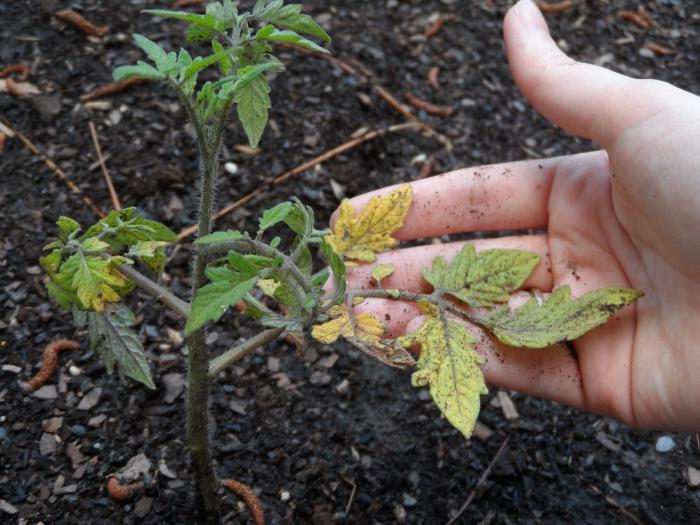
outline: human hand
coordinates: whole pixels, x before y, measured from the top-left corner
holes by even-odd
[[[544,19],[530,0],[522,0],[507,13],[504,30],[509,61],[516,82],[529,101],[546,117],[569,132],[596,141],[604,150],[585,154],[459,170],[413,183],[414,203],[397,238],[405,240],[465,232],[545,228],[547,233],[476,241],[477,250],[494,247],[522,249],[538,253],[543,260],[523,287],[546,291],[569,284],[575,297],[605,286],[627,286],[643,291],[645,296],[607,323],[574,342],[575,356],[563,344],[541,350],[509,348],[494,341],[477,328],[472,328],[488,361],[483,368],[489,383],[609,416],[635,426],[700,432],[700,218],[700,98],[659,81],[631,79],[600,67],[575,62],[562,53],[550,37]],[[396,271],[383,283],[387,287],[420,292],[430,288],[419,272],[437,256],[454,257],[463,242],[402,249],[380,255],[378,262],[393,262]],[[420,311],[408,303],[372,299],[358,307],[385,320],[392,336],[420,327]],[[370,287],[369,267],[359,267],[349,273],[351,288]],[[354,208],[360,209],[374,194],[388,192],[388,188],[353,199]]]

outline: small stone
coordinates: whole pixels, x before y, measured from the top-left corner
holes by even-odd
[[[184,341],[184,337],[180,331],[167,327],[166,332],[169,340],[175,347],[182,345]]]
[[[473,435],[481,441],[487,441],[493,434],[493,430],[486,425],[478,421],[475,424],[473,431]]]
[[[643,47],[639,49],[638,54],[643,57],[646,58],[655,58],[655,55],[653,51],[647,48]]]
[[[84,426],[80,425],[74,425],[70,427],[70,430],[72,434],[78,437],[82,437],[86,435],[86,430]]]
[[[63,421],[63,417],[53,417],[42,421],[42,430],[48,433],[55,434],[62,427]]]
[[[66,445],[66,454],[69,458],[71,460],[72,468],[75,469],[81,464],[87,460],[87,457],[83,455],[80,451],[80,446],[75,442],[71,442]]]
[[[4,426],[0,426],[0,441],[1,441],[7,438],[7,431]]]
[[[286,502],[290,500],[291,496],[291,494],[288,490],[284,490],[280,492],[280,499],[282,502]]]
[[[234,399],[233,399],[229,402],[229,406],[232,411],[240,415],[246,415],[246,403],[238,401]]]
[[[402,505],[398,504],[394,507],[394,515],[398,523],[405,523],[407,515],[407,513],[405,509]]]
[[[309,378],[309,383],[313,385],[321,385],[321,386],[329,384],[332,379],[330,375],[324,372],[320,371],[314,371]]]
[[[661,453],[665,453],[670,451],[674,449],[676,445],[673,439],[669,436],[662,436],[657,439],[655,447],[657,452]]]
[[[339,358],[339,355],[334,353],[320,360],[318,364],[322,367],[327,369],[331,369],[335,365]]]
[[[93,427],[98,427],[107,419],[107,415],[103,414],[100,414],[89,419],[88,422],[88,426]]]
[[[238,171],[238,166],[236,163],[232,162],[226,162],[224,165],[224,170],[228,173],[232,175],[237,173]]]
[[[276,373],[279,372],[280,368],[280,359],[276,357],[270,356],[267,360],[267,366],[268,370],[272,373]]]
[[[8,364],[6,364],[2,366],[2,371],[17,374],[21,372],[21,367],[14,365]]]
[[[185,384],[185,379],[183,374],[179,373],[171,373],[163,376],[162,379],[166,386],[166,392],[164,397],[165,403],[171,404],[181,395],[184,390]]]
[[[77,407],[78,410],[83,410],[85,411],[90,410],[96,406],[99,401],[101,395],[102,389],[99,387],[95,387],[88,392],[81,400]]]
[[[416,471],[411,471],[408,476],[408,480],[411,484],[413,487],[417,487],[420,481],[420,476],[418,472]]]
[[[344,378],[341,382],[336,385],[335,389],[337,393],[343,395],[348,392],[350,388],[350,384],[347,378]]]
[[[122,114],[119,110],[115,109],[114,109],[109,112],[109,117],[108,115],[109,120],[112,125],[116,125],[119,124],[122,118]]]
[[[499,390],[497,394],[498,399],[500,403],[501,408],[504,415],[507,420],[514,420],[519,418],[519,415],[515,406],[509,395],[503,390]]]
[[[39,448],[41,456],[52,454],[56,452],[57,448],[57,438],[52,434],[44,432],[41,437],[39,443]]]
[[[166,477],[170,479],[177,479],[177,474],[170,469],[164,459],[160,459],[162,460],[159,460],[158,469],[161,474]]]
[[[19,510],[10,503],[3,499],[0,499],[0,511],[1,511],[7,514],[13,515],[17,513],[18,511]]]
[[[414,506],[418,503],[417,502],[416,498],[406,493],[403,494],[402,502],[405,507],[410,507]]]
[[[141,453],[129,459],[127,464],[119,473],[124,482],[129,483],[138,479],[139,479],[142,474],[147,474],[151,467],[151,463],[145,454]]]
[[[144,518],[150,511],[152,507],[153,498],[148,497],[144,496],[135,504],[134,508],[134,512],[138,518]]]
[[[57,398],[58,394],[57,389],[55,385],[45,385],[40,388],[33,393],[34,397],[44,400],[52,400]]]
[[[694,488],[700,486],[700,470],[691,466],[688,466],[686,471],[689,486]]]

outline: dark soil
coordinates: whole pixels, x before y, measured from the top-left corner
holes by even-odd
[[[672,434],[676,447],[664,455],[654,450],[659,433],[639,432],[612,421],[513,393],[520,418],[508,421],[496,403],[495,389],[484,401],[480,421],[493,430],[492,436],[467,441],[444,421],[424,391],[411,388],[408,375],[382,368],[349,348],[313,346],[301,360],[291,346],[281,341],[250,357],[217,381],[212,390],[212,433],[217,474],[249,483],[262,497],[270,523],[444,523],[461,507],[507,436],[506,450],[460,519],[460,523],[698,523],[700,490],[690,488],[684,474],[689,466],[700,467],[696,437]],[[185,376],[185,352],[175,333],[182,325],[144,295],[136,292],[129,303],[142,318],[139,327],[151,359],[157,392],[107,374],[67,314],[47,299],[37,262],[42,246],[55,235],[54,220],[63,213],[90,225],[97,217],[16,138],[8,139],[0,159],[0,346],[2,350],[0,382],[0,521],[10,523],[179,523],[193,521],[192,488],[185,445],[183,395],[167,398],[166,381],[175,386]],[[389,91],[401,98],[406,91],[456,110],[447,120],[418,114],[451,138],[455,149],[448,154],[438,142],[413,131],[392,134],[360,146],[265,193],[220,222],[219,228],[253,228],[259,211],[296,194],[311,205],[326,222],[343,192],[350,195],[417,177],[423,168],[419,155],[434,157],[434,172],[535,156],[552,156],[591,149],[590,143],[567,136],[538,116],[515,89],[505,62],[500,25],[508,1],[394,0],[368,2],[312,0],[306,3],[332,33],[334,55],[363,63]],[[137,14],[144,7],[167,7],[166,2],[28,1],[0,2],[0,66],[24,61],[32,66],[28,80],[43,92],[22,101],[0,92],[0,114],[54,160],[103,210],[111,207],[90,139],[88,121],[95,122],[120,199],[178,230],[192,223],[195,207],[196,150],[173,96],[160,86],[142,85],[103,100],[101,109],[80,104],[79,96],[110,81],[111,69],[141,55],[127,35],[141,31],[167,46],[178,44],[182,26]],[[233,148],[245,140],[232,125],[223,159],[238,164],[238,174],[222,176],[220,204],[235,200],[288,169],[347,140],[360,127],[380,128],[403,122],[402,117],[354,77],[318,58],[281,50],[289,71],[273,81],[273,121],[255,157]],[[696,1],[641,1],[656,23],[648,32],[614,16],[621,9],[638,9],[639,1],[597,0],[577,3],[569,12],[548,16],[557,39],[573,56],[640,77],[656,77],[699,93],[700,10]],[[35,372],[44,344],[58,338],[78,338],[83,349],[61,354],[56,399],[40,400],[18,386]],[[125,505],[109,500],[104,486],[108,477],[141,451],[151,460],[153,484]],[[50,15],[69,6],[112,31],[103,40],[93,40]],[[187,243],[167,269],[170,286],[179,294],[187,293]],[[210,332],[216,352],[254,331],[248,324],[233,331],[230,320]],[[243,522],[248,514],[234,498],[226,495],[227,522]],[[435,13],[454,16],[434,38],[422,36]],[[640,48],[647,39],[676,50],[671,56],[650,56]],[[100,398],[92,410],[77,410],[82,397],[100,387]],[[429,69],[439,65],[442,89],[435,93],[425,80]],[[44,433],[41,422],[62,416],[60,428]]]

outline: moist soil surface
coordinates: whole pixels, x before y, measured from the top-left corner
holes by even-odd
[[[458,523],[692,523],[700,516],[700,491],[687,480],[688,467],[700,468],[697,436],[639,431],[607,419],[515,393],[508,393],[519,415],[507,420],[494,387],[483,399],[478,436],[468,441],[442,419],[426,391],[411,388],[408,374],[381,367],[347,346],[310,345],[302,357],[282,338],[225,372],[212,384],[210,429],[217,474],[247,482],[262,498],[269,523],[446,523],[470,499]],[[0,520],[4,523],[183,523],[196,521],[184,429],[186,360],[181,321],[139,291],[129,296],[158,389],[154,391],[106,372],[84,334],[73,327],[72,318],[47,298],[37,260],[44,245],[55,237],[55,219],[66,214],[89,226],[97,215],[16,137],[7,139],[0,160],[0,362]],[[273,80],[271,123],[255,155],[245,149],[241,131],[231,124],[222,160],[229,165],[219,184],[221,206],[262,187],[260,194],[218,222],[217,229],[255,229],[259,212],[294,195],[311,204],[324,224],[342,197],[456,168],[587,151],[594,145],[567,135],[537,115],[515,88],[506,63],[500,25],[509,2],[441,0],[353,2],[309,0],[307,7],[331,32],[334,57],[363,65],[377,82],[402,101],[406,92],[454,109],[448,118],[413,112],[451,140],[453,150],[413,129],[394,133],[367,142],[275,186],[269,184],[278,175],[348,140],[359,128],[380,129],[406,122],[369,84],[330,62],[286,48],[278,51],[289,71]],[[145,84],[83,104],[80,96],[110,82],[113,67],[142,58],[128,35],[142,32],[168,48],[179,44],[182,24],[138,15],[142,8],[169,6],[165,1],[8,1],[0,3],[0,66],[24,62],[32,68],[26,79],[40,91],[20,99],[0,91],[0,116],[23,133],[104,211],[112,207],[87,126],[94,123],[120,200],[178,231],[195,220],[197,156],[191,130],[173,95],[164,86]],[[558,44],[577,59],[594,62],[635,77],[655,77],[699,93],[700,11],[695,1],[575,1],[571,10],[547,15]],[[150,460],[149,483],[128,502],[114,502],[106,494],[106,480],[140,452]],[[37,370],[45,344],[60,337],[79,340],[82,348],[61,354],[58,371],[38,397],[20,387]],[[210,329],[209,340],[215,353],[256,332],[253,326],[232,316]],[[164,280],[178,295],[188,294],[190,237],[173,252]],[[102,38],[89,37],[52,14],[70,7],[111,31]],[[233,496],[222,494],[226,523],[244,523],[248,511]],[[616,13],[643,6],[654,26],[642,29]],[[434,37],[424,35],[437,17],[449,17]],[[673,51],[661,57],[642,46],[651,41]],[[426,78],[433,67],[440,67],[438,91],[430,86]],[[660,436],[676,445],[668,453],[656,450]],[[482,481],[478,482],[506,439],[501,456]]]

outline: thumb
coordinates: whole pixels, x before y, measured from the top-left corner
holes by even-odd
[[[633,126],[654,111],[654,107],[648,107],[652,101],[647,97],[632,97],[631,93],[640,91],[635,83],[641,82],[601,67],[577,62],[563,53],[552,39],[543,16],[532,0],[520,0],[506,15],[504,25],[504,35],[509,62],[515,81],[524,95],[546,118],[573,134],[590,139],[603,146],[609,145],[623,129]]]

